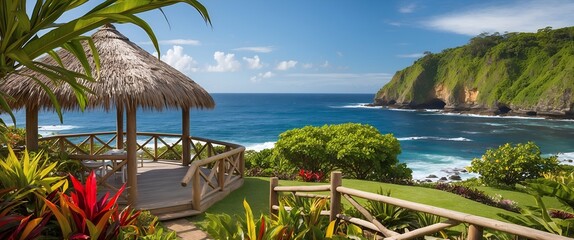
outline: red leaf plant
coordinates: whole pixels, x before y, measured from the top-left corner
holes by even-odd
[[[69,195],[63,193],[59,193],[59,206],[46,199],[43,200],[54,214],[60,226],[64,238],[69,239],[115,239],[123,227],[131,227],[135,221],[140,212],[134,212],[127,208],[120,212],[117,200],[125,188],[125,184],[118,190],[114,196],[110,198],[108,192],[98,200],[97,197],[97,181],[93,170],[87,178],[85,186],[72,175],[69,175],[73,188]]]
[[[324,175],[322,172],[312,172],[311,170],[307,170],[301,169],[300,170],[298,175],[306,182],[319,182],[323,179]]]

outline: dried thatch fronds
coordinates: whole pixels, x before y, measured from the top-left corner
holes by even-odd
[[[215,104],[211,96],[198,84],[177,70],[153,56],[132,42],[118,31],[111,25],[106,25],[92,35],[93,41],[99,54],[101,67],[97,81],[91,82],[81,79],[77,80],[94,93],[88,95],[88,103],[87,108],[101,108],[108,110],[115,106],[128,106],[135,103],[139,108],[161,110],[165,108],[213,108]],[[74,110],[79,108],[74,92],[68,84],[56,83],[43,76],[35,73],[28,69],[22,69],[19,74],[14,74],[6,78],[1,84],[0,89],[16,100],[10,103],[14,109],[34,106],[40,109],[54,109],[48,94],[33,80],[25,76],[32,75],[39,79],[53,90],[63,110]],[[69,70],[83,73],[84,69],[81,64],[74,56],[64,49],[60,49],[56,52],[62,60],[64,66]],[[53,65],[57,64],[49,55],[39,61]],[[88,58],[92,60],[92,69],[95,69],[90,48],[86,46]]]

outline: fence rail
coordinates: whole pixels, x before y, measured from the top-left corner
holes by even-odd
[[[242,184],[244,173],[244,146],[200,137],[190,137],[189,141],[192,154],[189,159],[183,159],[182,146],[183,141],[181,135],[175,134],[144,132],[137,132],[138,141],[137,146],[138,158],[167,161],[178,161],[183,164],[190,162],[189,169],[183,178],[181,184],[185,186],[191,181],[192,185],[191,196],[194,210],[205,209],[214,202],[218,192],[231,191]],[[99,176],[98,184],[111,190],[118,189],[107,182],[108,178],[115,175],[127,162],[127,155],[110,155],[104,154],[109,150],[115,149],[114,141],[118,141],[116,132],[97,132],[95,133],[67,134],[51,136],[40,139],[40,142],[45,144],[54,151],[67,154],[71,160],[94,160],[98,161],[111,160],[116,162],[111,170],[103,176]]]
[[[324,192],[328,191],[331,195],[327,196],[330,200],[330,210],[322,213],[329,216],[331,220],[340,219],[371,230],[379,232],[388,240],[411,239],[428,235],[461,224],[468,224],[467,239],[472,240],[482,239],[484,229],[491,229],[531,239],[558,240],[566,240],[571,238],[561,236],[514,224],[469,214],[404,200],[349,188],[342,186],[342,179],[340,171],[331,173],[331,185],[305,186],[278,186],[278,178],[271,178],[270,185],[270,212],[276,214],[279,207],[279,192],[289,192],[301,196],[318,196],[314,194],[299,194],[302,192]],[[403,208],[435,215],[447,219],[446,221],[410,231],[402,234],[388,229],[367,211],[365,207],[358,203],[354,198],[359,198],[374,201],[382,202]],[[358,218],[347,216],[341,213],[341,199],[344,198],[356,209],[363,215],[363,218]]]

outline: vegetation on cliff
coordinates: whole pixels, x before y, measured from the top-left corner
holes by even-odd
[[[428,52],[411,66],[397,72],[389,83],[379,90],[375,98],[375,105],[395,105],[399,107],[422,108],[443,108],[457,110],[482,110],[494,113],[504,113],[511,111],[517,113],[559,115],[574,115],[574,27],[553,30],[549,27],[540,30],[536,33],[529,33],[481,34],[471,39],[467,45],[449,49],[436,54]]]

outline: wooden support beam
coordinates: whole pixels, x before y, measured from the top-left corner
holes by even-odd
[[[272,219],[273,217],[273,216],[277,215],[277,211],[273,209],[273,206],[277,206],[279,205],[278,194],[276,190],[275,192],[275,187],[279,186],[278,185],[278,178],[276,177],[272,177],[270,180],[270,187],[269,204],[270,212]]]
[[[468,228],[468,234],[467,239],[470,240],[478,240],[482,239],[483,233],[483,228],[480,226],[474,224],[470,224]]]
[[[116,106],[116,136],[116,148],[119,149],[123,149],[124,147],[124,140],[123,142],[124,137],[124,133],[123,110],[123,106]]]
[[[331,179],[330,200],[330,221],[331,221],[335,220],[338,214],[340,214],[341,210],[341,194],[337,191],[337,187],[342,186],[342,173],[339,171],[333,171],[331,174]]]
[[[28,151],[38,151],[38,111],[37,107],[27,106],[26,107],[26,147]]]
[[[191,160],[191,156],[190,145],[191,144],[190,137],[190,109],[188,108],[182,108],[182,165],[186,166],[190,164]]]
[[[128,204],[131,206],[136,206],[137,202],[137,192],[138,194],[137,185],[137,145],[136,114],[137,108],[135,104],[131,103],[127,108],[127,154],[128,168],[127,166],[128,176],[127,182],[128,190]]]

